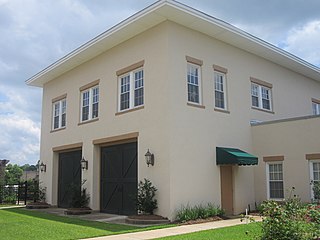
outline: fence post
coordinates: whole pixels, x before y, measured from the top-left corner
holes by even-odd
[[[25,181],[25,195],[24,204],[27,205],[27,200],[28,186],[27,181]]]
[[[21,182],[19,182],[18,187],[17,200],[18,205],[20,205],[20,200],[19,202],[21,195]]]

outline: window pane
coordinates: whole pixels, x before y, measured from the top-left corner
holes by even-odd
[[[54,129],[60,128],[59,127],[59,116],[55,116],[54,119]]]
[[[265,109],[270,110],[270,101],[268,100],[262,99],[263,107]]]
[[[140,89],[136,89],[134,93],[135,97],[134,95],[134,106],[138,106],[143,105],[143,88],[138,88]]]
[[[65,127],[66,125],[66,113],[62,114],[62,116],[61,127]]]
[[[135,72],[135,82],[134,99],[134,106],[139,106],[144,104],[144,92],[143,88],[144,84],[143,79],[143,70],[139,70],[141,71]]]
[[[224,109],[225,108],[224,99],[224,94],[223,92],[215,91],[215,107]]]
[[[282,181],[272,181],[274,182],[270,182],[269,186],[270,190],[270,198],[280,199],[284,198],[283,183]]]
[[[93,119],[98,117],[98,113],[99,99],[99,87],[96,87],[92,89],[92,117],[91,115],[92,119]]]
[[[258,97],[254,96],[252,96],[252,106],[257,107],[259,107],[259,101]]]
[[[120,110],[128,109],[129,107],[129,92],[126,93],[122,94],[121,93],[120,100]]]
[[[188,84],[188,101],[196,103],[199,103],[199,90],[198,86],[190,84]]]
[[[56,102],[58,103],[54,103],[54,109],[53,124],[53,129],[55,129],[59,128],[59,123],[60,107],[60,102]]]
[[[82,121],[85,121],[89,119],[89,106],[84,106],[82,109]]]

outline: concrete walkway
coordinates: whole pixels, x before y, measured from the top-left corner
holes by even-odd
[[[141,240],[152,239],[169,236],[185,234],[195,232],[206,230],[215,229],[225,227],[233,226],[242,224],[246,224],[245,221],[241,222],[239,218],[235,219],[231,219],[211,222],[196,224],[189,225],[185,225],[174,227],[169,228],[152,230],[148,231],[115,235],[93,238],[85,239],[88,240]],[[261,217],[253,217],[257,221],[261,221]]]

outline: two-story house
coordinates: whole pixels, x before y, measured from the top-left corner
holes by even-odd
[[[320,69],[290,54],[227,23],[172,0],[160,0],[125,20],[78,48],[29,79],[26,84],[43,88],[43,98],[40,161],[44,167],[40,173],[40,180],[47,189],[47,202],[64,208],[69,206],[70,194],[68,190],[70,183],[86,180],[85,186],[90,194],[90,208],[104,212],[122,214],[132,214],[136,212],[132,196],[136,194],[138,181],[147,178],[157,187],[158,214],[173,219],[177,209],[186,204],[213,203],[220,205],[230,214],[237,214],[267,198],[279,199],[285,197],[285,188],[292,184],[284,182],[284,177],[291,179],[298,173],[303,176],[304,181],[299,183],[302,189],[300,193],[305,201],[311,201],[307,154],[313,161],[320,158],[320,149],[316,146],[319,130],[307,126],[319,126],[319,118],[313,118],[267,123],[275,120],[319,114],[320,94]],[[292,152],[295,157],[287,160],[287,155],[293,148],[290,144],[293,138],[302,144]],[[147,164],[145,155],[149,152],[153,154],[154,164]],[[294,171],[296,159],[308,168]],[[313,144],[309,146],[303,138],[307,131]],[[304,131],[299,132],[299,123],[306,121]],[[285,162],[291,169],[283,175],[286,168]],[[304,159],[298,159],[297,150]]]

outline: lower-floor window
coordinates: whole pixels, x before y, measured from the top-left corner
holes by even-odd
[[[312,184],[310,185],[312,186],[311,193],[311,198],[314,199],[319,199],[319,196],[316,195],[314,191],[314,188],[315,184],[320,184],[320,160],[316,160],[314,161],[310,161],[310,179]]]
[[[283,174],[283,166],[282,162],[280,163],[267,163],[267,169],[268,189],[268,197],[271,199],[283,199],[284,197],[284,193]]]

